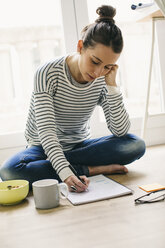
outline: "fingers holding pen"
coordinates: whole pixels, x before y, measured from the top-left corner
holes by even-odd
[[[84,184],[88,187],[90,182],[89,178],[88,178],[85,176],[80,176],[80,177],[84,182]]]
[[[79,177],[83,179],[83,181],[81,181],[76,177],[74,181],[74,185],[77,190],[75,191],[78,192],[78,193],[83,192],[87,189],[88,185],[87,180],[84,180],[86,179],[82,176],[83,177]]]
[[[82,176],[79,178],[83,179],[84,183],[83,183],[75,176],[69,176],[65,181],[65,182],[68,186],[70,191],[73,192],[73,191],[78,193],[83,192],[86,190],[89,184],[89,180],[86,176]]]

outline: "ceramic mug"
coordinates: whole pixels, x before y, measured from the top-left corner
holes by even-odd
[[[59,206],[60,198],[62,199],[66,199],[68,195],[68,186],[64,183],[59,183],[57,180],[53,179],[44,179],[42,180],[36,181],[32,183],[33,192],[35,205],[37,209],[47,209],[54,208],[58,206]]]

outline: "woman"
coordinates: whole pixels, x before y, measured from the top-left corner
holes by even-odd
[[[115,24],[114,18],[116,11],[113,7],[104,5],[95,10],[99,16],[95,23],[91,24],[83,29],[82,34],[82,39],[78,41],[77,52],[57,59],[46,64],[38,69],[35,76],[34,89],[32,96],[26,128],[25,135],[28,143],[28,147],[5,162],[1,169],[0,173],[2,180],[17,179],[27,179],[30,183],[30,187],[34,181],[47,178],[54,178],[60,181],[64,181],[68,186],[70,191],[82,192],[87,189],[89,182],[88,176],[100,174],[127,173],[128,171],[124,165],[128,164],[140,158],[145,152],[145,142],[134,135],[128,133],[130,125],[129,117],[124,107],[122,96],[119,88],[116,83],[116,75],[118,67],[116,63],[121,53],[123,46],[123,40],[121,31]],[[97,104],[103,108],[108,128],[113,134],[108,136],[95,139],[90,138],[89,120]],[[82,180],[80,181],[75,171],[79,174]]]

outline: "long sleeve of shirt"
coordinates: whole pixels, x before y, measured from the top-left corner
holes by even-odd
[[[36,72],[35,79],[33,96],[31,105],[33,105],[30,110],[34,113],[31,112],[31,116],[35,116],[35,126],[37,129],[37,134],[39,138],[41,144],[45,152],[57,174],[59,175],[63,182],[68,176],[74,175],[72,171],[71,171],[69,167],[69,163],[66,159],[56,133],[56,124],[54,108],[54,103],[53,95],[56,90],[57,84],[54,84],[54,80],[57,80],[56,76],[50,68],[53,65],[50,63],[41,68]],[[34,123],[31,123],[31,129],[34,130]]]
[[[113,134],[119,137],[125,135],[128,131],[130,127],[130,123],[129,116],[124,106],[122,94],[121,95],[120,91],[118,87],[110,86],[108,86],[103,88],[102,95],[99,102],[99,105],[102,106],[105,116],[107,124],[108,127],[112,134]]]
[[[35,93],[34,95],[35,109],[36,123],[41,143],[50,161],[57,173],[60,177],[63,182],[68,176],[74,175],[72,171],[71,171],[69,167],[69,163],[66,159],[63,152],[62,148],[57,137],[56,131],[55,120],[55,116],[53,107],[53,100],[51,94],[50,96],[47,92],[44,92],[40,93]]]

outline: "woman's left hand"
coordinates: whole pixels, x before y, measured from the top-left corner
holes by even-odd
[[[118,67],[117,63],[116,65],[112,66],[111,70],[105,75],[105,81],[107,85],[112,86],[116,86],[117,88],[116,80],[116,76],[118,68]]]

